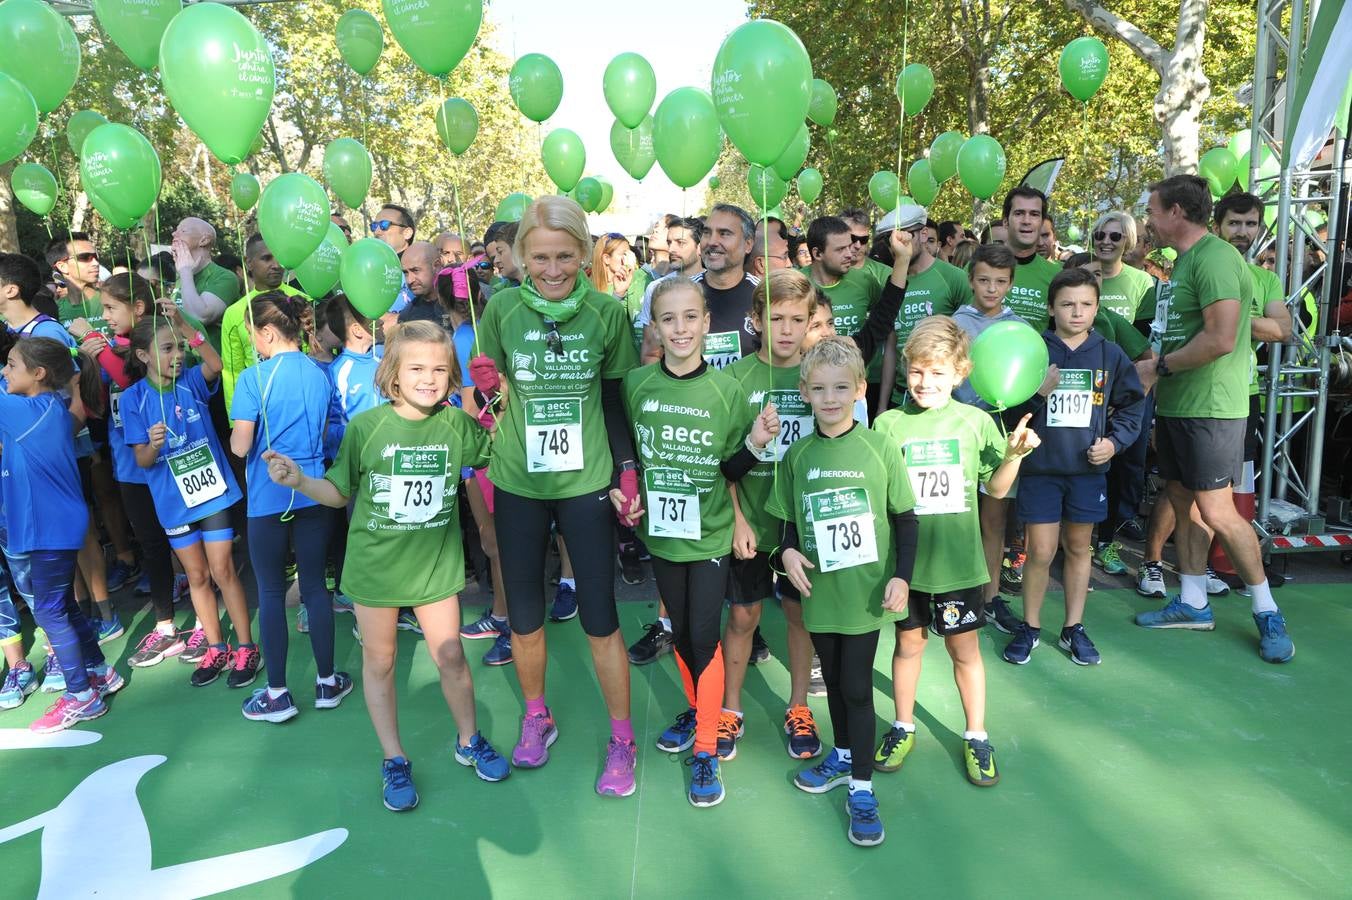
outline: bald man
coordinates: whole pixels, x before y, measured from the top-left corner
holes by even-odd
[[[189,217],[181,221],[172,234],[171,250],[178,276],[173,298],[176,305],[189,316],[199,321],[207,338],[219,352],[221,341],[221,322],[227,308],[240,298],[239,281],[232,272],[212,262],[211,255],[216,239],[216,230],[201,218]]]
[[[444,232],[438,235],[434,243],[438,252],[440,267],[446,267],[465,262],[464,245],[461,236],[452,232]]]
[[[449,312],[441,302],[436,289],[437,274],[441,267],[438,250],[433,244],[425,241],[414,241],[405,251],[402,257],[402,268],[406,283],[413,298],[398,314],[397,322],[402,323],[415,320],[432,321],[449,329],[450,325]]]
[[[757,223],[752,252],[750,257],[752,272],[759,278],[764,278],[767,255],[767,249],[765,225],[767,220],[769,224],[768,259],[770,270],[787,269],[793,267],[793,260],[789,251],[789,236],[787,228],[781,220],[772,217]]]

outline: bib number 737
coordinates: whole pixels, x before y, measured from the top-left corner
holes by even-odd
[[[650,468],[645,470],[644,476],[648,510],[648,535],[654,538],[665,537],[700,541],[702,533],[699,492],[696,487],[681,470],[670,468]]]
[[[828,490],[809,494],[805,498],[818,558],[820,572],[829,572],[878,562],[878,551],[874,521],[868,494],[862,486]]]

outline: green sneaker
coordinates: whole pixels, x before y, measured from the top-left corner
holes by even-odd
[[[1116,541],[1098,544],[1093,557],[1093,563],[1103,570],[1107,575],[1118,575],[1127,573],[1127,568],[1120,558],[1121,545]]]
[[[915,733],[906,731],[893,725],[884,736],[875,754],[873,765],[875,770],[883,772],[894,772],[900,769],[905,759],[915,746]]]
[[[995,762],[993,746],[987,740],[971,739],[964,742],[964,755],[967,778],[973,784],[979,786],[993,786],[998,783],[999,777]]]

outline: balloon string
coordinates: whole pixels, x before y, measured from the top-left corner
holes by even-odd
[[[148,264],[150,259],[150,239],[144,219],[141,224],[141,229],[143,240],[146,246],[146,259]],[[171,378],[171,384],[175,397],[176,391],[177,375]],[[163,290],[161,286],[160,296],[156,298],[156,304],[158,309],[158,300],[164,296]],[[129,273],[128,278],[130,287],[132,268],[129,261]],[[130,241],[129,239],[127,252],[130,260]]]
[[[360,93],[362,109],[362,114],[361,118],[363,137],[363,146],[369,149],[368,126],[369,113],[367,93],[367,85],[365,79],[359,77]]]
[[[152,354],[155,360],[156,372],[156,393],[158,397],[161,414],[161,419],[167,428],[167,413],[165,407],[162,386],[163,382],[160,352],[160,344],[158,338],[158,303],[152,295],[151,313],[152,317]],[[129,295],[134,297],[132,276],[133,272],[130,246],[132,233],[128,230],[124,232],[126,261],[128,269],[128,279]]]
[[[903,162],[905,125],[906,115],[904,98],[905,94],[904,82],[899,100],[901,107],[899,111],[899,136],[897,160],[897,176],[899,183],[896,207],[899,211],[902,190],[901,177]],[[906,0],[903,10],[903,34],[901,71],[904,71],[907,64],[907,50],[909,15],[909,0]]]
[[[463,252],[470,242],[464,226],[460,196],[460,187],[458,165],[459,160],[457,155],[452,186],[456,217]],[[478,327],[473,293],[471,291],[467,301],[474,338],[473,350],[476,357],[480,352]],[[468,278],[474,277],[472,273],[466,272],[468,286]]]
[[[52,158],[53,169],[52,170],[54,176],[61,171],[59,164],[59,153],[57,148],[53,131],[48,136],[48,142],[49,148]],[[57,184],[57,191],[58,197],[62,189],[62,178],[56,178]]]
[[[1090,169],[1089,146],[1089,119],[1088,100],[1082,104],[1082,138],[1083,158],[1085,169],[1086,180]],[[1084,230],[1083,238],[1088,238],[1090,211],[1088,196],[1088,192],[1084,192],[1081,205],[1082,213],[1081,223]],[[1090,243],[1085,239],[1086,246]]]

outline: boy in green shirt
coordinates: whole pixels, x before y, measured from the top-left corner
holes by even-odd
[[[965,713],[964,750],[967,778],[977,786],[992,786],[1000,780],[985,724],[985,680],[978,635],[986,617],[983,589],[990,579],[982,547],[982,527],[977,508],[977,486],[982,483],[988,496],[1003,499],[1016,479],[1021,459],[1040,444],[1038,436],[1027,428],[1027,415],[1005,440],[989,414],[953,400],[953,390],[971,372],[968,335],[948,317],[931,317],[917,325],[904,348],[909,399],[905,406],[882,414],[875,424],[876,432],[901,451],[903,466],[916,500],[920,548],[912,581],[915,591],[906,618],[898,621],[893,673],[896,719],[874,755],[873,764],[880,771],[897,771],[915,744],[914,707],[928,628],[944,638]]]

